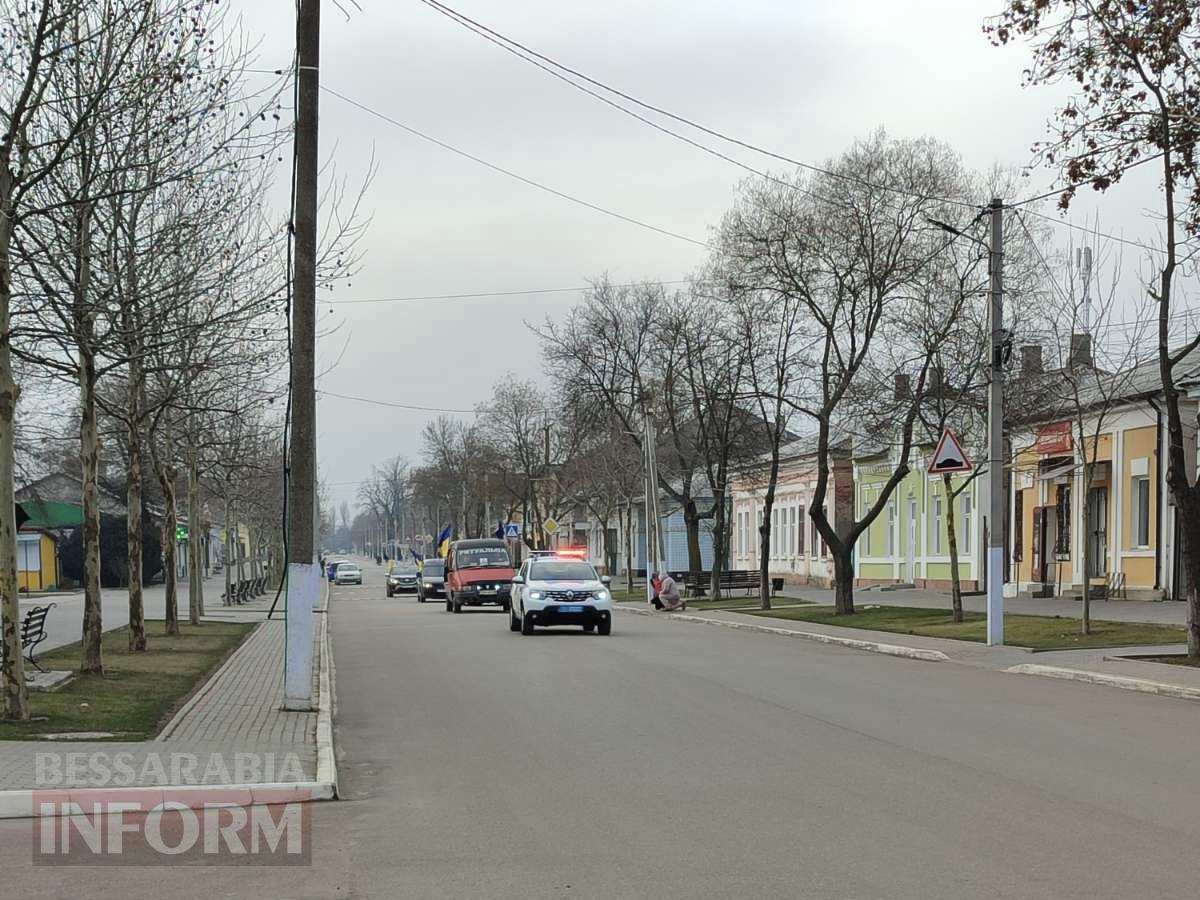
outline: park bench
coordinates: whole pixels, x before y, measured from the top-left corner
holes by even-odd
[[[729,570],[721,573],[720,579],[722,595],[737,591],[745,591],[749,596],[759,589],[759,572],[752,570]],[[692,597],[705,596],[711,587],[711,572],[701,573],[698,578],[684,577],[684,585],[687,596]],[[783,578],[773,577],[771,581],[771,596],[783,589]]]
[[[36,647],[48,637],[45,627],[46,619],[50,610],[55,604],[51,603],[44,606],[36,606],[27,611],[21,625],[21,648],[26,660],[40,672],[46,672],[37,661],[35,655]]]

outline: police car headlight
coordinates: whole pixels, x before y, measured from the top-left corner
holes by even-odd
[[[529,592],[529,599],[533,601],[541,601],[544,597],[544,592],[539,590],[534,590]]]
[[[607,589],[602,588],[593,592],[593,596],[597,601],[606,602],[610,600],[610,595]]]

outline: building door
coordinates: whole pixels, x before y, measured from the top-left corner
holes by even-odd
[[[1034,507],[1032,521],[1033,528],[1031,554],[1031,581],[1045,584],[1047,575],[1046,554],[1046,539],[1047,507]]]
[[[1107,537],[1108,487],[1093,487],[1088,493],[1086,538],[1089,542],[1090,570],[1087,574],[1088,579],[1107,576]]]
[[[908,507],[908,530],[907,553],[907,574],[906,581],[914,584],[916,577],[916,565],[915,561],[917,536],[917,502],[915,498],[909,496]]]

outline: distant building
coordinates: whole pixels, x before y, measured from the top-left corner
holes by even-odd
[[[815,439],[807,438],[791,442],[782,448],[772,513],[768,564],[771,577],[783,577],[786,583],[828,586],[833,583],[833,563],[826,545],[810,515],[818,472]],[[737,570],[758,570],[761,538],[758,529],[763,521],[769,464],[761,461],[736,473],[731,485],[732,505],[731,527],[732,547],[730,568]],[[826,494],[826,513],[835,532],[853,515],[853,483],[848,440],[837,441],[831,453],[832,462]]]

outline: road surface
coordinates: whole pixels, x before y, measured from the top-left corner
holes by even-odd
[[[314,808],[315,861],[311,868],[112,869],[97,871],[29,867],[29,823],[0,823],[0,865],[7,896],[169,897],[406,898],[1075,898],[1192,896],[1200,871],[1194,748],[1200,744],[1200,716],[1193,704],[1110,689],[875,655],[781,638],[619,614],[612,637],[564,633],[512,634],[503,615],[483,610],[454,615],[406,596],[385,600],[380,566],[367,565],[365,587],[335,588],[331,611],[338,695],[337,725],[344,801]]]

